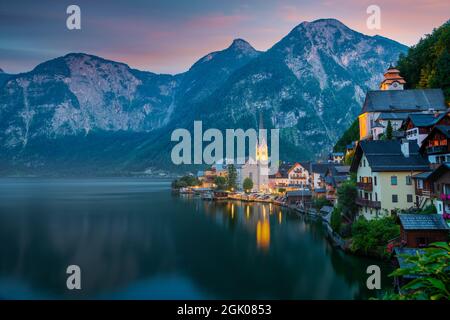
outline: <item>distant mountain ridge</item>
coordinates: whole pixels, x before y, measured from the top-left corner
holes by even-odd
[[[301,160],[310,159],[329,150],[360,110],[365,91],[377,86],[387,65],[398,60],[399,53],[406,52],[407,47],[387,38],[367,36],[352,30],[333,18],[302,23],[266,52],[257,51],[245,40],[235,39],[228,48],[207,54],[196,62],[188,71],[175,75],[158,74],[133,69],[125,64],[82,53],[73,53],[42,63],[30,72],[0,78],[0,148],[3,173],[67,171],[120,173],[170,167],[170,134],[173,129],[183,127],[190,128],[195,120],[203,120],[204,127],[231,128],[248,128],[257,126],[257,114],[262,112],[266,128],[281,128],[281,156],[287,160]]]

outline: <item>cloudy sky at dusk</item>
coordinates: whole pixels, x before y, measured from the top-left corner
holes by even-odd
[[[33,1],[14,0],[0,2],[0,68],[12,73],[28,71],[41,62],[72,52],[85,52],[126,63],[135,68],[161,73],[176,73],[185,71],[200,57],[212,51],[220,50],[228,46],[234,38],[243,38],[259,50],[267,50],[301,22],[324,18],[336,18],[351,28],[368,35],[380,34],[407,45],[413,45],[423,36],[450,19],[450,0],[398,0],[394,1],[376,0],[344,0],[340,1],[322,0],[311,1],[295,0],[225,0],[154,1],[150,0],[120,1],[47,0]],[[66,27],[66,7],[72,3],[81,7],[82,29],[70,31]],[[381,9],[381,30],[370,30],[366,27],[367,7],[376,3]]]

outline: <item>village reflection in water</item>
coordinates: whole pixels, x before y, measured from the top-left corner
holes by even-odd
[[[202,211],[209,215],[214,216],[216,221],[223,225],[228,225],[232,226],[239,225],[246,229],[249,233],[253,233],[257,248],[263,251],[268,251],[270,247],[271,235],[271,230],[276,223],[280,225],[284,222],[284,217],[287,213],[283,212],[284,209],[270,203],[242,203],[238,201],[226,201],[220,202],[202,201],[201,204],[203,206]]]

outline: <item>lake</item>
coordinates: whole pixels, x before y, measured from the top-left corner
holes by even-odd
[[[382,289],[391,288],[391,281],[386,276],[390,270],[389,266],[378,261],[347,255],[331,246],[327,240],[322,224],[274,205],[267,204],[231,202],[209,202],[190,196],[180,196],[171,194],[169,181],[139,178],[64,179],[4,178],[0,180],[0,299],[365,299],[377,293],[366,288],[366,267],[372,264],[380,265],[383,274]],[[81,269],[81,290],[68,290],[66,285],[68,265],[78,265]]]

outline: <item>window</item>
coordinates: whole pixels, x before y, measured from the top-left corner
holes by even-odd
[[[378,201],[377,193],[375,191],[375,201]]]
[[[397,203],[398,201],[398,195],[394,194],[392,196],[392,201],[393,203]]]
[[[411,185],[412,183],[412,181],[411,176],[407,175],[409,176],[406,176],[406,185]]]
[[[413,195],[411,194],[407,194],[407,202],[409,203],[413,202]]]
[[[376,187],[377,183],[377,178],[375,175],[374,180],[374,184]]]
[[[391,176],[391,185],[397,185],[397,176]]]
[[[419,180],[418,178],[417,183],[418,190],[419,189],[423,189],[423,180]]]
[[[366,160],[364,158],[363,162],[363,166],[366,167]]]

